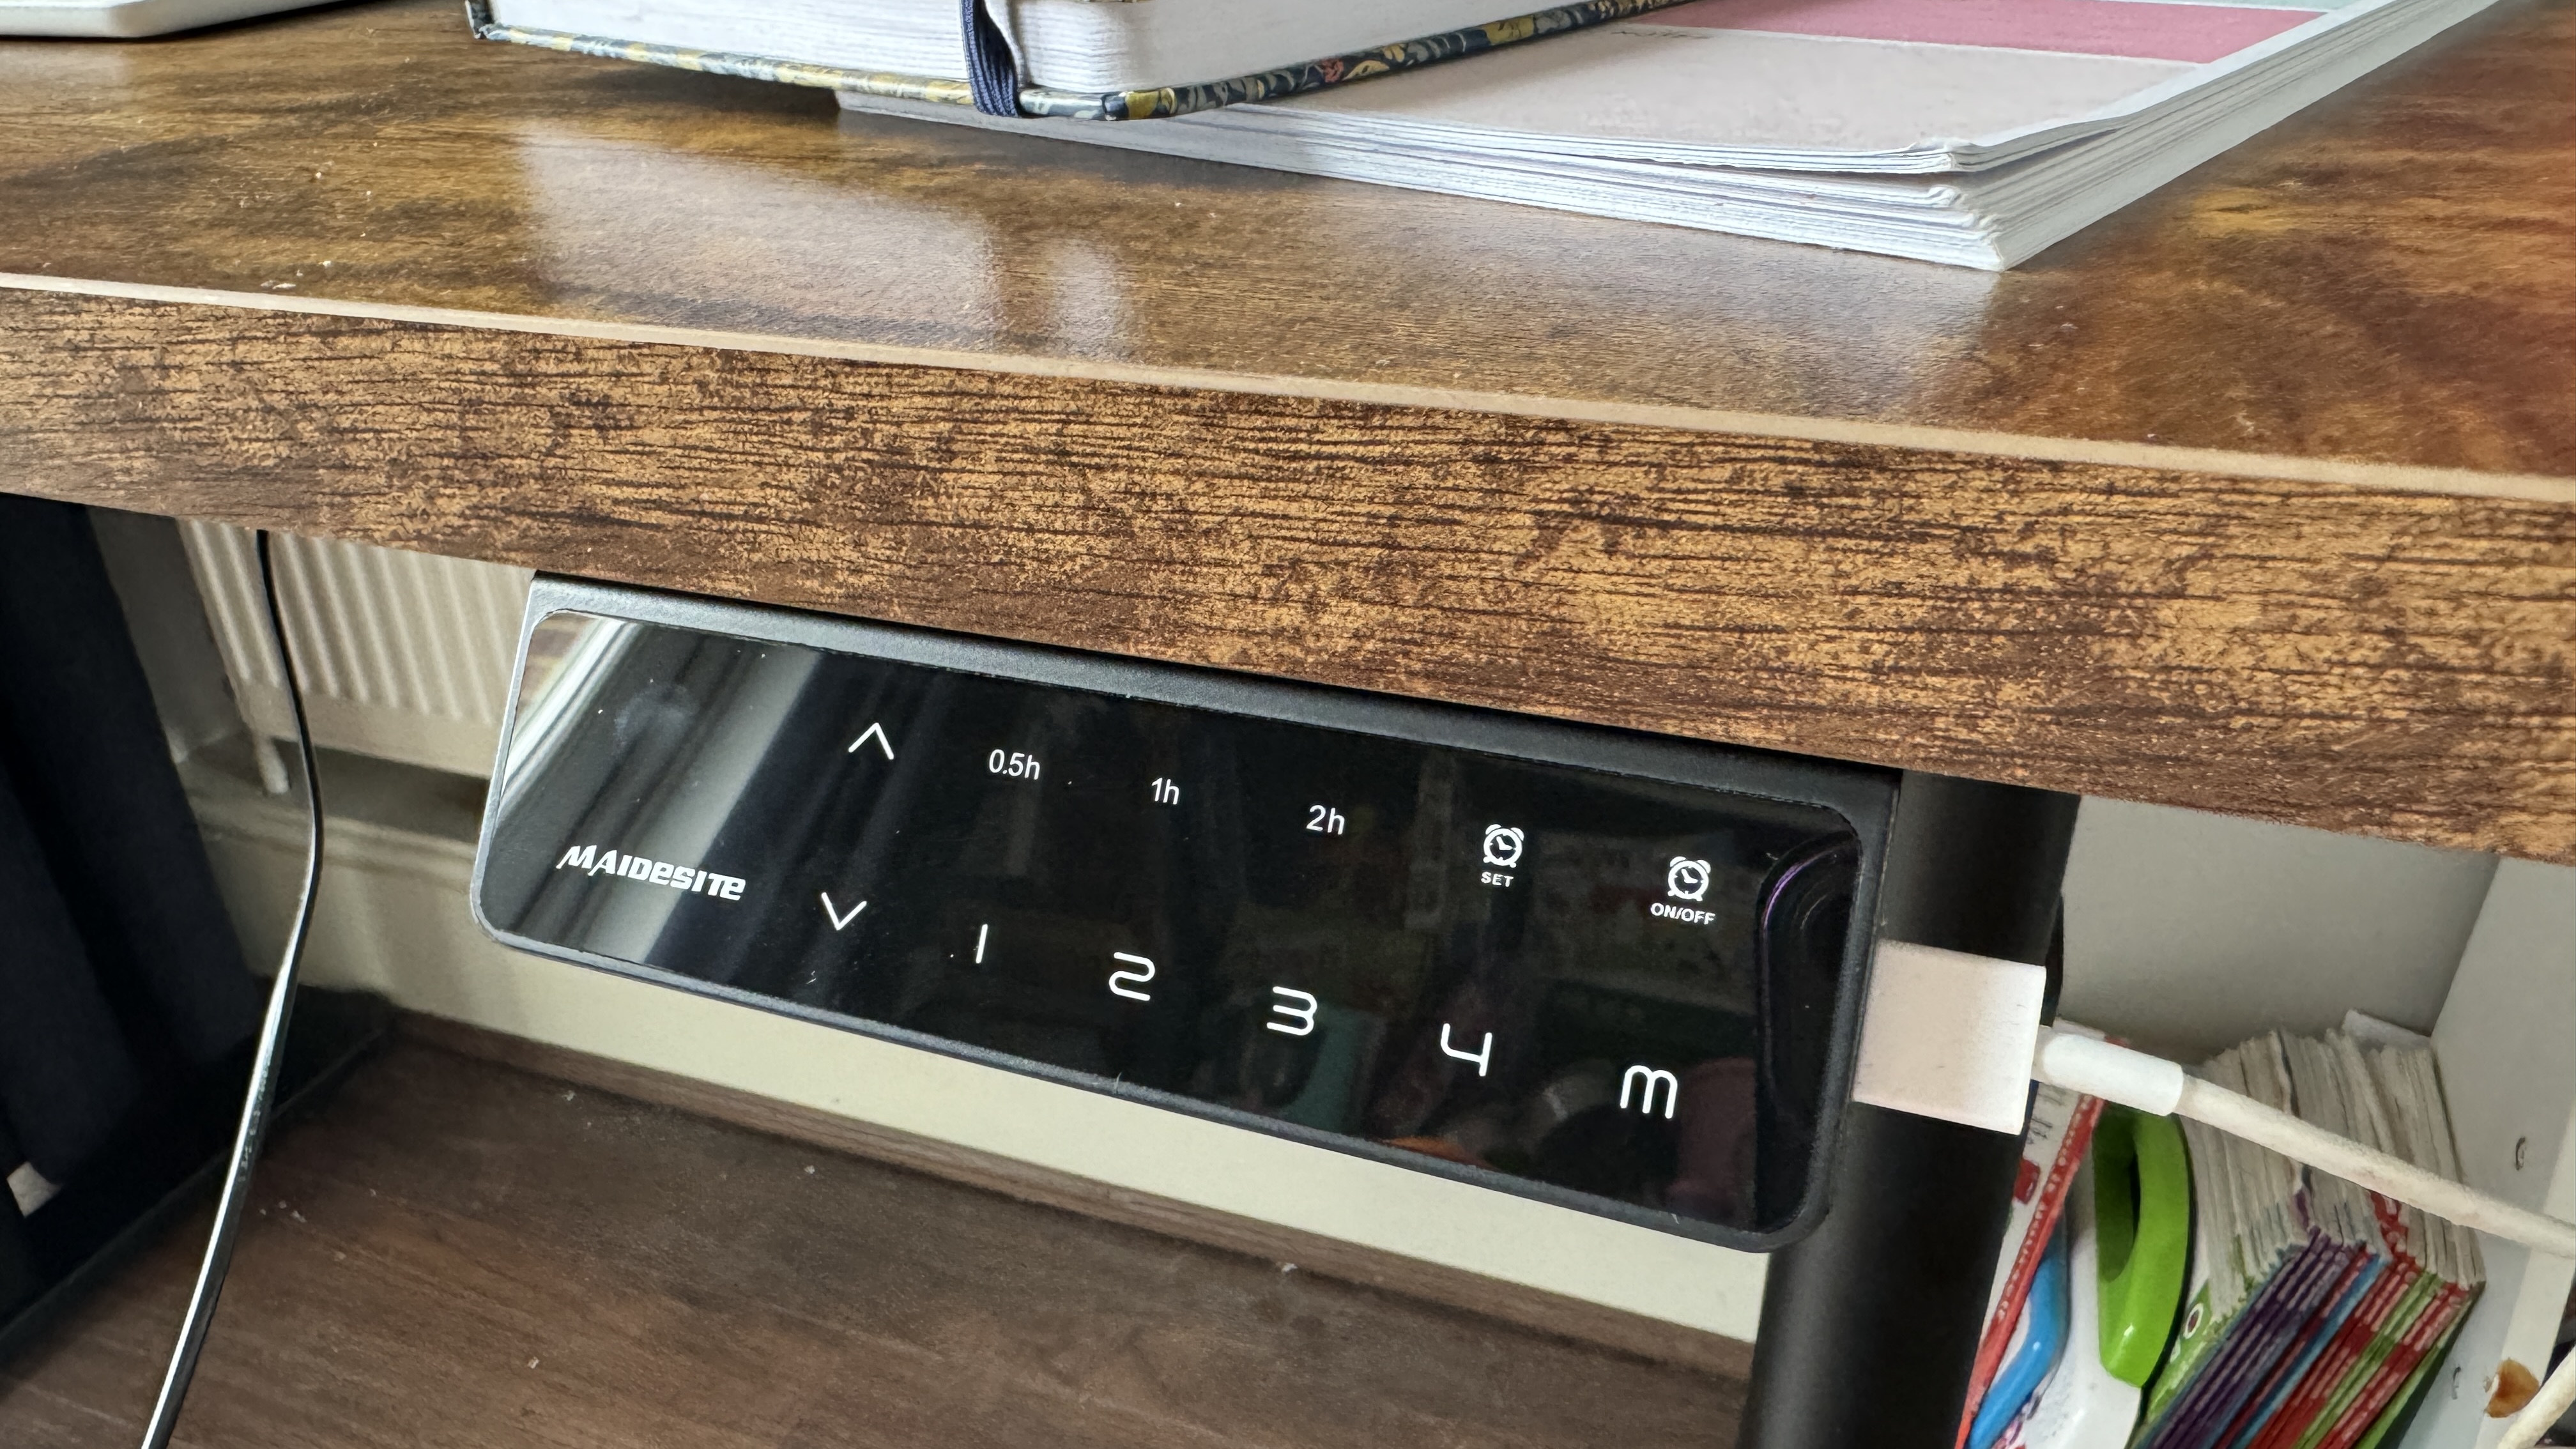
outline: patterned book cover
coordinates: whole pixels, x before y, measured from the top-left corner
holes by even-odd
[[[2440,1282],[2414,1265],[2402,1262],[2381,1275],[2369,1299],[2343,1322],[2331,1343],[2308,1365],[2293,1392],[2271,1409],[2244,1449],[2285,1449],[2309,1430],[2334,1396],[2362,1370],[2356,1370],[2374,1343],[2391,1342],[2430,1301]]]
[[[1408,70],[1625,18],[1674,4],[1681,0],[1578,0],[1521,16],[1237,77],[1149,90],[1082,93],[1023,84],[1017,93],[1020,111],[1029,116],[1092,120],[1130,120],[1177,116],[1242,102],[1274,100],[1374,76]],[[488,0],[466,0],[469,23],[478,38],[902,100],[974,105],[967,80],[867,72],[782,58],[722,52],[521,27],[496,22]]]
[[[2434,1366],[2483,1286],[2445,1285],[2439,1297],[2395,1347],[2356,1400],[2343,1409],[2323,1434],[2313,1434],[2301,1441],[2303,1449],[2352,1449],[2389,1413],[2402,1403],[2422,1374]]]
[[[2301,1333],[2350,1282],[2357,1266],[2355,1250],[2315,1232],[2304,1250],[2260,1292],[2252,1305],[2232,1326],[2228,1339],[2142,1442],[2143,1449],[2178,1449],[2217,1441],[2244,1402],[2298,1346]]]
[[[2293,1414],[2284,1416],[2283,1431],[2269,1448],[2297,1444],[2313,1449],[2324,1440],[2383,1375],[2393,1354],[2449,1289],[2436,1275],[2418,1271],[2409,1275],[2407,1296],[2383,1315],[2383,1321],[2361,1341],[2328,1381],[2321,1374],[2322,1388]]]
[[[2382,1449],[2386,1445],[2402,1442],[2431,1385],[2436,1369],[2449,1352],[2458,1325],[2456,1319],[2452,1326],[2430,1345],[2430,1351],[2405,1378],[2393,1399],[2376,1420],[2370,1422],[2366,1432],[2350,1449]]]
[[[2364,1252],[2356,1257],[2356,1270],[2345,1288],[2317,1319],[2300,1331],[2295,1351],[2277,1366],[2268,1380],[2242,1404],[2219,1442],[2231,1449],[2255,1449],[2259,1437],[2272,1432],[2297,1410],[2293,1407],[2320,1375],[2341,1373],[2341,1367],[2331,1363],[2343,1343],[2357,1327],[2376,1326],[2401,1295],[2410,1274],[2384,1255]]]

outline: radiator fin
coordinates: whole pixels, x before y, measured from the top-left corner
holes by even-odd
[[[493,763],[530,573],[516,568],[281,534],[275,540],[283,610],[304,678],[308,718],[321,745],[448,770],[487,776]],[[249,532],[226,525],[186,520],[181,528],[235,695],[252,730],[277,739],[292,734],[281,666],[269,646],[254,545]]]

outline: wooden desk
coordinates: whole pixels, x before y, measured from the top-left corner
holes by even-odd
[[[517,1443],[674,1449],[1063,1446],[1068,1449],[1507,1444],[1532,1449],[1727,1445],[1742,1405],[1742,1381],[1653,1362],[943,1181],[408,1044],[364,1068],[317,1119],[283,1132],[260,1171],[262,1214],[250,1220],[178,1436],[191,1449],[470,1449]],[[122,1449],[138,1442],[202,1245],[204,1220],[168,1237],[27,1357],[0,1371],[0,1440],[14,1449]]]
[[[0,486],[820,609],[2560,860],[2576,860],[2576,292],[2566,170],[2576,127],[2576,6],[2516,0],[2006,277],[837,114],[826,95],[468,41],[454,5],[355,6],[148,46],[1,45]]]

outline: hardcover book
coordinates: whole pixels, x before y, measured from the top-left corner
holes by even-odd
[[[1208,0],[988,0],[977,6],[939,0],[468,0],[469,20],[482,38],[834,89],[845,95],[988,109],[1011,115],[1086,120],[1133,120],[1184,115],[1238,103],[1271,100],[1468,56],[1636,15],[1677,0],[1578,0],[1525,12],[1526,0],[1306,0],[1290,5]],[[1005,76],[1006,104],[975,94],[978,52],[988,52]]]
[[[1544,45],[1505,47],[1310,93],[1253,96],[1137,124],[1100,126],[983,112],[855,86],[841,90],[847,108],[1218,161],[1996,269],[2012,266],[2298,111],[2484,7],[2490,0],[2283,0],[2243,4],[2132,0],[1694,0],[1631,14],[1591,16]]]

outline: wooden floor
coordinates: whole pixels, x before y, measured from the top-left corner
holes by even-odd
[[[321,1449],[325,1446],[650,1446],[654,1449],[862,1446],[1595,1446],[1732,1445],[1743,1385],[1012,1199],[404,1042],[361,1070],[334,1101],[275,1142],[178,1442],[192,1449]],[[0,1444],[12,1449],[121,1449],[136,1442],[202,1239],[202,1215],[0,1378]]]

